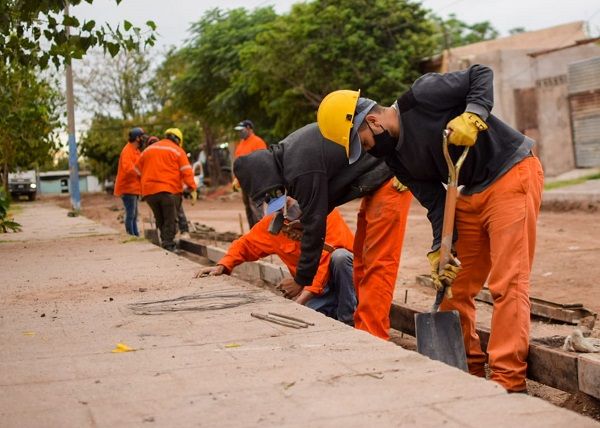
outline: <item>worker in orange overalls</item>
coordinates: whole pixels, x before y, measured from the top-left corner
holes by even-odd
[[[452,290],[442,302],[441,310],[459,310],[469,371],[476,376],[486,377],[485,362],[489,363],[492,379],[510,392],[527,392],[526,377],[530,321],[529,283],[536,241],[536,223],[540,207],[543,184],[543,173],[540,162],[532,153],[534,141],[514,129],[492,114],[493,100],[493,71],[487,66],[476,64],[464,70],[445,74],[429,73],[421,77],[390,107],[374,105],[363,121],[351,120],[362,99],[357,91],[336,91],[328,95],[320,105],[319,111],[330,111],[319,119],[319,125],[334,131],[355,127],[364,148],[380,145],[387,148],[385,161],[395,174],[427,209],[433,230],[433,245],[428,255],[434,282],[439,290],[445,282]],[[441,234],[446,190],[442,184],[448,179],[448,168],[442,151],[442,131],[449,129],[450,154],[455,163],[466,145],[470,150],[462,167],[458,184],[463,186],[456,204],[455,231],[455,251],[460,264],[455,260],[444,267],[443,273],[438,276]],[[476,328],[476,313],[475,298],[486,281],[494,300],[490,336],[486,354],[482,351]],[[337,109],[336,104],[347,104],[347,109]]]
[[[258,151],[237,159],[233,167],[242,187],[256,203],[278,204],[285,193],[297,200],[303,213],[301,220],[304,232],[301,245],[301,255],[294,278],[282,281],[282,287],[288,295],[295,296],[311,284],[318,267],[318,258],[322,251],[326,230],[325,220],[328,213],[335,207],[357,198],[363,197],[357,223],[357,230],[354,245],[354,281],[357,292],[358,304],[354,319],[356,328],[366,331],[386,341],[389,337],[389,316],[400,259],[408,212],[412,198],[411,193],[396,180],[392,179],[393,174],[382,159],[360,150],[360,141],[354,139],[352,150],[346,145],[333,144],[322,135],[315,122],[295,131],[278,144],[271,145],[268,150]],[[361,114],[365,115],[375,102],[360,104]]]
[[[165,138],[147,147],[141,155],[136,165],[136,169],[141,177],[141,189],[143,197],[152,210],[159,230],[162,247],[170,251],[175,251],[176,247],[174,240],[176,229],[177,208],[181,202],[182,182],[192,189],[192,199],[194,203],[197,197],[196,186],[193,176],[192,169],[185,152],[182,148],[183,142],[182,132],[177,128],[170,128],[165,131]]]
[[[254,125],[252,121],[246,119],[237,124],[234,128],[240,135],[240,139],[236,147],[234,154],[234,160],[240,157],[245,156],[257,150],[262,150],[267,148],[265,141],[254,133]],[[251,229],[262,217],[262,212],[256,208],[256,206],[250,202],[248,195],[242,189],[242,197],[245,208],[248,224]],[[238,180],[234,177],[232,185],[232,189],[237,192],[240,188]]]
[[[302,292],[293,298],[297,302],[349,325],[354,325],[353,318],[357,302],[352,275],[353,256],[351,252],[353,245],[353,235],[338,210],[334,209],[327,217],[327,229],[324,248],[319,258],[319,266],[311,284],[305,287]],[[287,267],[291,275],[295,276],[301,253],[301,240],[302,230],[299,221],[301,211],[296,201],[288,197],[286,203],[286,209],[276,211],[265,216],[246,234],[232,243],[226,254],[215,266],[202,269],[196,276],[230,274],[234,267],[246,262],[254,261],[272,254],[277,254]],[[281,230],[273,230],[275,224],[282,225]],[[283,224],[276,216],[284,216]],[[283,296],[291,298],[285,291]]]
[[[140,178],[135,170],[135,166],[141,154],[140,150],[145,138],[145,133],[142,128],[136,127],[130,130],[128,137],[128,142],[123,148],[119,157],[117,177],[116,178],[114,188],[114,196],[121,196],[125,209],[125,229],[128,234],[135,236],[139,236],[139,232],[137,227],[138,205],[138,199],[141,193],[141,187]]]

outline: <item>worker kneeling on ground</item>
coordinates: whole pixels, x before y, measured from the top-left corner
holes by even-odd
[[[192,189],[192,200],[197,197],[196,186],[193,176],[192,169],[185,152],[182,148],[183,142],[182,132],[177,128],[170,128],[165,133],[165,138],[147,147],[142,153],[136,165],[136,170],[141,177],[142,196],[152,210],[160,236],[162,247],[170,251],[175,251],[176,247],[174,240],[176,229],[177,209],[181,202],[182,182]]]
[[[351,252],[353,246],[354,236],[336,208],[327,216],[325,244],[320,257],[318,270],[311,284],[295,294],[282,291],[286,297],[349,325],[354,325],[353,318],[357,303],[353,280],[353,256]],[[246,234],[232,243],[227,253],[215,266],[202,269],[196,276],[230,274],[234,267],[249,261],[254,261],[275,253],[286,265],[291,275],[295,276],[301,253],[302,226],[300,222],[301,213],[298,203],[293,199],[288,197],[281,200],[279,206],[273,206],[261,220]]]
[[[312,284],[325,241],[327,216],[334,208],[354,199],[362,198],[357,221],[356,237],[354,244],[354,281],[358,302],[354,317],[354,326],[385,340],[389,338],[390,312],[408,213],[412,196],[397,180],[392,179],[392,173],[383,160],[365,151],[349,157],[347,148],[327,140],[321,133],[315,122],[295,131],[280,142],[237,159],[234,163],[234,172],[242,187],[256,204],[267,202],[269,206],[277,203],[276,192],[283,189],[298,202],[303,214],[300,221],[303,227],[303,235],[301,239],[301,254],[294,277],[282,281],[282,288],[297,295],[303,288]],[[365,114],[369,107],[368,103],[361,105]]]

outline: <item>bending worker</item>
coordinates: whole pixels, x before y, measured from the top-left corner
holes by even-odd
[[[137,163],[136,168],[141,177],[142,194],[144,199],[151,208],[159,230],[162,247],[170,251],[175,251],[176,247],[174,240],[176,229],[177,209],[181,202],[182,182],[192,189],[192,200],[194,201],[197,195],[191,167],[186,154],[182,148],[183,140],[182,132],[177,128],[170,128],[165,131],[165,138],[149,146],[144,150]]]
[[[282,288],[293,298],[313,283],[325,241],[327,214],[335,207],[357,198],[363,197],[358,217],[357,228],[354,244],[354,280],[358,301],[354,319],[355,326],[385,340],[389,338],[389,313],[393,295],[408,212],[412,196],[391,179],[392,173],[379,156],[378,148],[370,149],[371,154],[349,149],[350,145],[361,147],[358,139],[346,140],[340,144],[332,144],[321,135],[316,123],[312,123],[294,132],[278,144],[237,159],[234,165],[234,171],[242,187],[256,203],[267,202],[267,206],[280,205],[286,194],[297,200],[303,213],[301,220],[303,228],[301,243],[301,253],[294,278],[282,281]],[[366,114],[374,102],[370,101],[360,104],[361,114]]]
[[[254,132],[254,123],[250,120],[246,119],[238,123],[234,129],[239,132],[240,138],[234,153],[234,160],[240,157],[245,156],[257,150],[262,150],[267,148],[265,141]],[[262,217],[262,213],[254,204],[250,202],[248,195],[242,190],[242,198],[245,208],[247,220],[250,228],[252,228]],[[240,191],[239,181],[234,177],[232,187],[234,191]]]
[[[138,209],[138,199],[141,194],[141,187],[140,178],[135,170],[135,166],[141,154],[141,150],[145,134],[142,128],[137,127],[131,129],[128,136],[128,142],[123,148],[119,157],[118,170],[114,188],[114,196],[121,196],[125,210],[125,228],[127,233],[134,236],[140,236],[137,225]]]
[[[318,269],[311,284],[304,288],[302,292],[294,297],[295,301],[349,325],[354,325],[353,317],[356,306],[356,298],[352,276],[352,265],[353,257],[351,252],[354,236],[336,208],[327,216],[327,232],[325,238],[326,243],[319,259]],[[287,208],[265,216],[246,234],[232,243],[226,254],[215,266],[202,269],[196,276],[230,274],[233,268],[245,262],[254,261],[275,253],[285,264],[292,275],[296,274],[301,252],[300,241],[302,233],[301,226],[298,220],[302,214],[298,205],[292,198],[287,198]]]
[[[428,256],[437,286],[442,286],[437,271],[445,194],[442,182],[447,181],[448,171],[442,150],[442,132],[445,128],[452,130],[449,139],[452,158],[456,161],[464,146],[471,147],[459,177],[459,185],[464,185],[456,205],[455,234],[455,250],[463,269],[456,275],[458,268],[448,264],[441,278],[449,284],[455,276],[451,291],[453,298],[443,300],[441,310],[457,309],[460,313],[469,370],[472,374],[485,377],[486,354],[482,351],[475,327],[475,298],[487,279],[494,301],[490,340],[487,349],[491,378],[510,392],[525,392],[530,321],[529,280],[535,248],[536,222],[539,212],[543,182],[543,172],[539,161],[531,152],[534,141],[515,130],[491,114],[493,103],[493,74],[490,67],[475,65],[465,70],[444,74],[427,74],[415,81],[410,90],[401,96],[392,107],[374,106],[362,121],[357,119],[350,125],[357,129],[364,149],[382,143],[390,147],[386,162],[398,178],[404,183],[427,210],[433,229],[433,246]],[[350,118],[361,101],[355,91],[337,91],[325,97],[319,108],[319,125],[324,135],[332,135],[348,126],[346,115],[329,115],[328,111],[337,111],[336,98],[347,99],[350,92],[355,100],[347,105]]]

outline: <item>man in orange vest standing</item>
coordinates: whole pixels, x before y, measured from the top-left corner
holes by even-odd
[[[128,234],[135,236],[139,236],[137,225],[138,205],[138,199],[141,193],[141,186],[140,179],[135,170],[135,166],[141,154],[140,149],[146,134],[142,128],[136,127],[130,130],[127,143],[122,150],[119,159],[117,176],[115,181],[114,192],[114,196],[120,196],[123,202],[125,209],[125,229]]]
[[[257,150],[267,149],[265,141],[254,133],[254,126],[252,121],[248,120],[242,120],[234,129],[240,133],[240,140],[237,145],[234,155],[234,160],[238,158],[249,154]],[[242,189],[242,197],[249,226],[251,229],[262,217],[262,213],[251,203],[247,194]],[[234,191],[238,191],[241,190],[238,182],[235,177],[232,186]]]
[[[170,128],[165,131],[165,138],[147,147],[141,155],[136,165],[137,170],[141,178],[142,195],[152,210],[159,230],[162,247],[170,251],[175,251],[176,247],[174,240],[176,229],[177,209],[181,201],[182,181],[192,190],[192,199],[194,203],[197,195],[195,182],[193,176],[192,169],[185,152],[182,148],[183,142],[182,132],[177,128]]]

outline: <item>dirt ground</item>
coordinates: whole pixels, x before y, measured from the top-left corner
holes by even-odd
[[[562,204],[557,211],[543,208],[538,223],[538,237],[535,260],[531,280],[531,296],[564,304],[580,303],[592,311],[600,312],[600,285],[597,280],[600,276],[600,220],[596,211],[576,210],[565,211]],[[428,272],[428,265],[425,256],[430,244],[431,230],[423,208],[415,200],[411,206],[394,300],[425,309],[429,307],[433,298],[433,292],[416,283],[415,276]],[[249,230],[240,196],[224,189],[204,197],[193,207],[189,200],[183,201],[188,220],[213,226],[218,232],[233,232],[238,233]],[[124,212],[121,201],[112,195],[102,194],[84,194],[82,198],[82,215],[116,229],[123,230],[122,220]],[[528,383],[529,394],[600,420],[600,403],[590,397],[570,394],[532,382]],[[532,337],[567,336],[572,330],[573,326],[538,322],[532,322]],[[353,201],[340,208],[351,229],[355,228],[359,201]],[[478,322],[488,326],[491,318],[491,306],[478,302]],[[143,201],[140,205],[140,229],[151,227],[151,211]],[[408,349],[414,348],[414,339],[393,332],[392,341]],[[40,198],[70,208],[69,198],[65,196]],[[598,322],[592,335],[600,338],[600,327]],[[223,248],[227,243],[219,243]],[[275,257],[271,262],[277,262]]]

